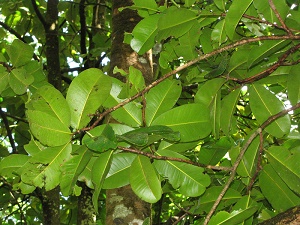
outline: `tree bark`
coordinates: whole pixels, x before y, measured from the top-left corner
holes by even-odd
[[[77,225],[91,225],[96,224],[96,213],[94,209],[94,207],[92,203],[92,191],[85,183],[81,182],[79,182],[79,186],[82,187],[81,195],[78,198],[78,204],[77,221]]]
[[[299,225],[300,223],[300,206],[296,206],[285,211],[272,218],[261,223],[258,224],[260,225]]]
[[[151,52],[146,53],[143,55],[139,55],[131,49],[131,47],[127,44],[123,43],[124,39],[124,33],[132,31],[134,27],[141,19],[135,11],[129,9],[119,10],[120,7],[125,7],[133,4],[131,0],[112,0],[112,11],[112,42],[110,68],[110,74],[124,82],[125,82],[125,78],[119,74],[113,74],[112,72],[115,66],[128,72],[129,67],[133,66],[141,71],[148,85],[153,79],[152,56]],[[136,196],[129,185],[117,189],[107,190],[106,203],[106,225],[123,225],[132,224],[141,225],[146,218],[151,216],[151,209],[150,204],[143,201]]]

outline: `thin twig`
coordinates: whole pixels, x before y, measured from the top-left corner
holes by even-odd
[[[231,171],[231,168],[228,167],[218,166],[207,165],[195,162],[190,160],[179,158],[156,155],[151,154],[153,153],[144,152],[140,150],[118,146],[118,150],[119,149],[123,151],[130,152],[136,154],[142,155],[152,159],[168,161],[175,161],[185,163],[199,167],[215,170],[222,171]]]
[[[269,125],[277,119],[285,115],[291,111],[300,108],[300,102],[287,109],[283,110],[276,114],[272,116],[271,116],[256,130],[254,132],[249,138],[246,142],[244,146],[242,148],[232,168],[232,171],[230,176],[228,180],[217,199],[216,200],[206,217],[203,225],[207,225],[216,209],[235,177],[236,171],[245,153],[249,146],[256,137]]]
[[[32,5],[35,12],[38,18],[44,27],[46,29],[48,26],[48,24],[38,8],[37,3],[36,5],[36,0],[31,0]]]
[[[17,149],[15,143],[15,141],[14,141],[12,132],[10,128],[9,121],[7,119],[6,115],[2,110],[0,107],[0,115],[2,118],[2,120],[4,124],[9,140],[12,150],[12,152],[16,154],[17,153]]]

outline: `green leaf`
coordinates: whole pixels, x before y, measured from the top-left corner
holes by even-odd
[[[222,20],[218,22],[212,31],[211,36],[211,40],[218,42],[218,44],[219,46],[226,41],[227,38],[225,30],[225,20]]]
[[[65,145],[53,147],[49,147],[37,154],[33,156],[25,166],[24,166],[22,175],[21,176],[23,182],[30,185],[41,188],[44,187],[47,191],[52,189],[59,185],[61,173],[61,167],[64,162],[68,160],[71,156],[72,147],[70,143]]]
[[[113,151],[108,151],[99,155],[99,156],[96,160],[93,165],[92,172],[92,181],[94,185],[95,189],[92,198],[92,200],[95,210],[98,211],[98,201],[99,195],[103,185],[104,180],[110,168],[113,154]]]
[[[71,126],[74,128],[79,129],[87,125],[90,120],[91,120],[90,115],[95,113],[98,108],[102,105],[109,95],[111,87],[111,81],[110,77],[106,75],[99,69],[92,68],[82,72],[74,79],[70,85],[68,90],[66,99],[69,105],[71,113]]]
[[[72,134],[67,126],[62,123],[56,118],[44,112],[32,110],[27,110],[26,113],[28,118],[30,129],[33,135],[43,144],[49,146],[57,146],[62,145],[67,143],[71,140]]]
[[[157,36],[158,41],[169,37],[172,36],[176,37],[176,38],[181,36],[189,31],[197,21],[196,20],[197,16],[195,12],[184,8],[182,8],[171,7],[164,11],[165,14],[162,15],[158,22],[158,26],[159,32]]]
[[[8,49],[7,47],[7,53],[10,58],[10,60],[14,67],[19,67],[24,65],[30,61],[31,61],[33,54],[33,50],[32,46],[29,45],[24,43],[18,39],[15,39],[9,47]]]
[[[250,96],[250,106],[255,117],[260,124],[263,124],[269,117],[274,115],[285,109],[283,103],[273,94],[261,85],[257,85],[253,84],[250,88],[249,92]],[[291,122],[288,114],[276,120],[266,127],[266,131],[275,137],[279,138],[290,132]]]
[[[90,149],[99,153],[110,149],[115,149],[117,146],[117,142],[115,134],[112,128],[109,124],[106,124],[100,135],[98,135],[95,137],[88,138],[84,139],[83,143]]]
[[[210,113],[212,128],[212,135],[217,139],[219,139],[220,123],[221,104],[221,90],[219,90],[213,100],[213,105],[212,103]]]
[[[288,98],[291,104],[294,105],[299,102],[300,102],[300,75],[299,77],[300,65],[298,64],[294,66],[293,66],[291,70],[290,71],[287,81]]]
[[[21,95],[25,93],[27,91],[28,87],[34,80],[33,75],[32,77],[29,73],[28,75],[26,71],[22,66],[22,68],[18,68],[14,69],[10,72],[9,79],[9,84],[10,86],[16,94]]]
[[[194,197],[199,196],[204,193],[206,189],[210,184],[210,179],[208,175],[203,173],[204,169],[196,166],[185,163],[173,161],[169,161],[157,160],[154,164],[157,170],[162,176],[167,178],[174,189],[178,189],[179,192],[186,196]],[[160,150],[156,152],[158,155],[163,156],[179,158],[188,159],[178,153],[167,150]]]
[[[155,12],[157,12],[157,7],[158,9],[157,2],[156,4],[155,0],[146,0],[148,1],[140,0],[133,0],[134,4],[129,8],[136,9],[138,9],[138,14],[142,17],[146,17],[154,13]]]
[[[272,146],[266,151],[268,159],[273,168],[281,178],[288,186],[291,189],[295,192],[299,194],[300,194],[300,164],[299,166],[300,153],[299,151],[292,154],[291,153],[290,151],[283,147],[279,146]]]
[[[158,28],[157,23],[161,16],[160,14],[156,14],[145,18],[138,23],[135,27],[132,32],[133,37],[130,43],[130,45],[134,51],[141,55],[143,54],[153,47],[155,42],[155,37],[158,31]],[[143,1],[146,2],[148,1]]]
[[[181,136],[181,141],[186,142],[200,139],[204,138],[210,134],[211,130],[211,126],[209,113],[209,109],[201,104],[187,104],[172,109],[164,113],[159,116],[153,121],[152,125],[164,125],[170,127],[174,131],[179,131]]]
[[[250,68],[255,65],[269,56],[271,56],[277,52],[281,49],[290,44],[290,41],[282,40],[268,40],[270,41],[266,41],[258,47],[259,46],[252,47],[250,51],[249,53],[248,51],[248,60],[247,65],[248,63],[248,68]]]
[[[49,85],[42,87],[38,89],[34,95],[32,96],[31,101],[25,106],[29,109],[40,111],[44,112],[52,116],[57,118],[60,122],[68,127],[70,126],[70,119],[71,117],[69,108],[66,100],[63,96],[60,91],[59,91],[55,88]]]
[[[26,163],[30,158],[29,156],[20,154],[13,154],[3,158],[0,162],[0,175],[3,176],[13,177],[17,175],[17,170],[19,169],[26,164]]]
[[[134,102],[131,102],[111,113],[111,116],[118,121],[127,125],[134,127],[138,127],[142,125],[142,113],[141,106]],[[118,103],[122,102],[122,100],[118,98],[118,96],[122,89],[122,83],[116,80],[114,80],[110,94],[110,95],[107,99],[103,105],[108,108],[116,106]]]
[[[92,152],[88,150],[89,149],[84,146],[77,146],[77,148],[76,152],[69,160],[64,163],[61,169],[62,173],[61,172],[60,183],[60,190],[64,196],[68,196],[74,193],[75,193],[75,186],[78,179],[78,177],[83,171],[90,160],[92,156]]]
[[[175,80],[165,80],[149,91],[145,98],[147,103],[146,105],[145,112],[145,117],[146,123],[149,127],[153,121],[156,117],[169,110],[175,105],[181,93],[181,85],[179,81]]]
[[[205,84],[200,87],[195,96],[195,103],[202,103],[204,106],[209,107],[213,104],[214,99],[220,89],[225,82],[225,79],[219,78],[215,78],[217,79],[208,80]]]
[[[0,65],[0,93],[6,89],[9,83],[9,74],[4,66]]]
[[[272,206],[272,207],[280,212],[282,212],[292,207],[300,204],[300,198],[292,192],[284,182],[278,175],[271,165],[266,165],[261,172],[261,173],[259,177],[259,184],[263,194]]]
[[[213,186],[209,188],[208,188],[203,195],[199,198],[200,205],[195,206],[190,210],[194,210],[194,213],[201,214],[204,212],[208,213],[213,205],[217,198],[220,194],[223,188],[222,186]],[[222,209],[236,202],[240,199],[241,199],[241,195],[239,191],[229,188],[226,192],[221,201],[217,209],[218,210]]]
[[[130,168],[130,184],[135,194],[143,200],[150,203],[154,203],[158,201],[161,197],[162,193],[161,185],[156,173],[150,161],[147,157],[139,155],[135,159],[132,163],[131,167]]]
[[[225,26],[226,32],[229,38],[232,40],[235,32],[236,27],[238,24],[241,18],[249,6],[252,4],[253,0],[245,0],[243,1],[233,1],[226,14],[225,21]]]
[[[214,0],[214,3],[220,10],[225,11],[225,3],[226,5],[225,0]]]
[[[220,122],[220,126],[224,133],[228,136],[230,135],[230,131],[232,126],[232,123],[233,115],[236,110],[236,106],[240,93],[240,87],[229,94],[225,96],[222,100],[221,115]]]
[[[133,154],[123,153],[113,154],[113,158],[112,160],[110,169],[107,175],[103,184],[103,188],[106,189],[112,189],[121,187],[129,184],[130,183],[129,179],[130,169],[132,163],[136,157],[137,156]]]
[[[234,71],[234,70],[241,69],[247,69],[246,63],[248,62],[249,49],[245,49],[241,48],[243,49],[238,49],[234,52],[230,58],[230,61],[228,67],[228,72],[230,73]]]
[[[46,147],[44,146],[33,137],[32,137],[29,143],[24,146],[24,148],[29,155],[33,156],[38,153],[45,149]]]

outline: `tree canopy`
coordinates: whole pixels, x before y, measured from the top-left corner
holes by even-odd
[[[137,196],[144,201],[152,204],[153,216],[145,220],[142,224],[258,224],[300,204],[300,136],[299,132],[300,84],[300,34],[300,14],[297,0],[133,0],[131,5],[114,9],[111,1],[95,0],[60,1],[56,0],[0,1],[0,122],[0,214],[3,224],[41,224],[43,220],[43,193],[59,189],[60,224],[75,224],[79,217],[76,203],[85,195],[84,186],[91,190],[91,205],[96,213],[97,224],[105,224],[105,190],[129,185]],[[140,64],[145,63],[142,55],[151,54],[154,80],[146,76],[143,69],[132,65],[127,69],[115,67],[110,70],[110,61],[113,56],[112,45],[112,19],[114,10],[138,13],[139,19],[131,32],[125,32],[123,42],[139,55]]]

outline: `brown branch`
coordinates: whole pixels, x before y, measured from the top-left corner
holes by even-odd
[[[2,118],[2,120],[4,124],[9,140],[12,150],[12,151],[14,154],[18,153],[15,143],[15,141],[14,141],[12,132],[10,128],[9,121],[7,119],[6,115],[1,108],[0,106],[0,115]]]
[[[293,35],[293,34],[289,28],[287,27],[282,18],[277,10],[275,5],[273,1],[274,0],[269,0],[269,4],[272,10],[281,24],[284,30],[291,36]]]
[[[140,150],[129,148],[118,146],[118,150],[119,149],[123,151],[130,152],[136,154],[142,155],[152,159],[168,161],[175,161],[184,163],[208,169],[216,170],[221,171],[231,171],[231,168],[226,167],[218,166],[207,165],[195,162],[190,160],[180,158],[170,157],[157,155],[151,154],[153,153],[144,152]]]
[[[269,125],[277,119],[296,109],[300,108],[300,102],[287,109],[283,110],[276,114],[272,116],[271,116],[256,130],[254,132],[249,138],[246,142],[244,146],[242,148],[232,168],[232,171],[230,176],[228,180],[217,199],[216,200],[206,217],[203,225],[207,225],[209,221],[216,209],[229,187],[233,180],[234,180],[237,169],[245,153],[249,146],[256,137]]]
[[[102,113],[98,115],[98,117],[96,121],[90,126],[77,131],[77,133],[82,132],[88,131],[92,129],[99,124],[99,123],[105,116],[131,102],[146,93],[151,89],[166,79],[191,66],[201,61],[209,58],[220,53],[236,48],[236,47],[255,42],[267,40],[300,40],[300,35],[291,36],[285,35],[283,36],[264,36],[252,38],[244,39],[240,40],[218,49],[204,55],[200,55],[200,56],[180,66],[156,80],[150,84],[145,88],[144,89],[133,96],[121,102],[115,106],[108,109]]]
[[[38,18],[44,27],[46,30],[48,26],[48,24],[38,8],[37,3],[36,5],[36,0],[31,0],[32,5],[35,12]]]

